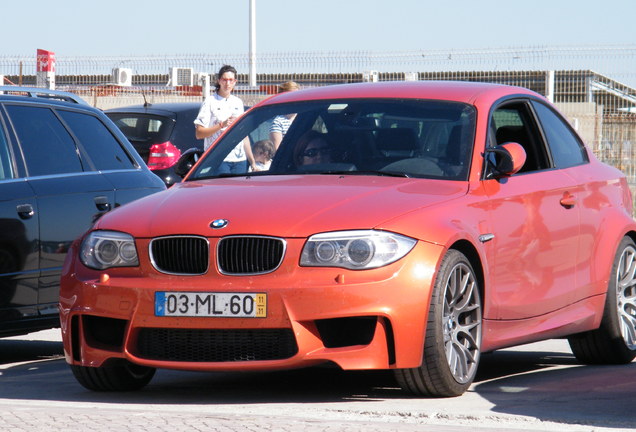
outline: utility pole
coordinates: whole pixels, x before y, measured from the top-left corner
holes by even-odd
[[[249,87],[256,87],[256,29],[255,23],[256,21],[255,0],[249,0],[250,4],[249,20],[250,20],[249,27],[250,25],[249,32],[250,36],[249,49]]]

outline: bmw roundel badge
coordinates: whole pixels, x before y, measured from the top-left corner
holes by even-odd
[[[210,227],[216,229],[220,229],[225,227],[228,225],[229,221],[225,219],[218,219],[211,222]]]

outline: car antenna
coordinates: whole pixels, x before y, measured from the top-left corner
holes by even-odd
[[[146,107],[150,106],[151,104],[147,102],[146,96],[145,95],[145,91],[144,93],[143,89],[141,93],[144,100],[144,102],[143,106]]]

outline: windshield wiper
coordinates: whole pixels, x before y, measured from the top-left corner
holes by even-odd
[[[214,175],[195,178],[189,178],[189,180],[200,180],[218,178],[245,177],[248,178],[253,176],[274,175],[292,175],[296,174],[309,175],[341,175],[364,176],[382,176],[404,178],[411,178],[412,176],[407,173],[395,171],[390,171],[368,170],[363,171],[335,170],[324,170],[320,171],[311,171],[289,172],[272,172],[270,171],[242,173],[223,173]]]
[[[393,177],[408,178],[412,178],[408,173],[397,171],[391,171],[369,170],[365,171],[353,171],[343,172],[340,174],[361,175],[367,175],[386,176]]]
[[[403,172],[393,171],[387,171],[369,170],[361,171],[339,170],[322,170],[318,171],[301,171],[297,174],[324,175],[342,175],[375,176],[384,176],[406,178],[412,178],[409,174]]]
[[[239,177],[248,177],[254,174],[250,172],[251,173],[220,173],[213,176],[212,177],[220,178]]]

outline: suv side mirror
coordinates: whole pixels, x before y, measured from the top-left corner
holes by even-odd
[[[505,176],[510,176],[518,172],[524,166],[527,156],[525,150],[520,144],[513,142],[507,142],[487,149],[485,153],[485,158],[487,166],[486,177],[488,179],[497,178]]]
[[[195,148],[190,148],[183,153],[177,162],[174,167],[174,172],[182,178],[186,175],[198,160],[203,153],[203,151],[199,149]]]

